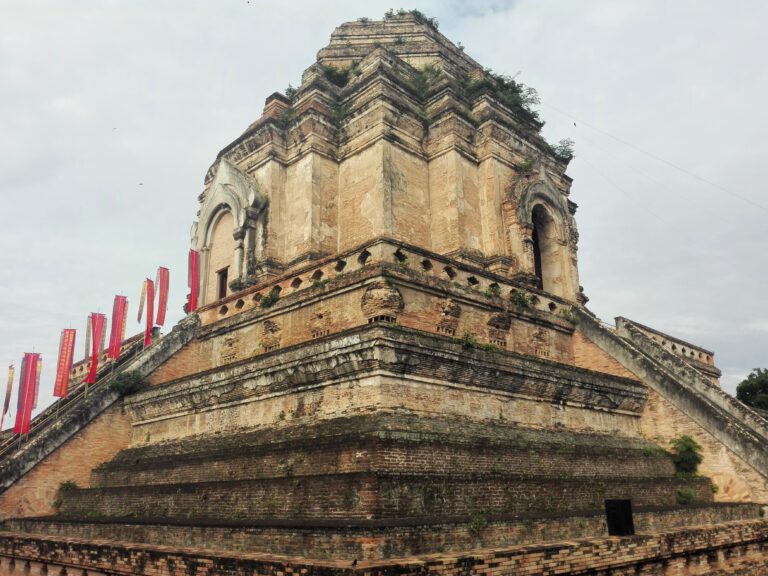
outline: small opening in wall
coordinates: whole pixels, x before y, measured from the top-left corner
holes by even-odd
[[[447,275],[449,279],[453,280],[456,276],[457,274],[455,270],[451,267],[449,266],[445,266],[444,269],[445,274]]]
[[[379,323],[396,323],[397,320],[396,317],[387,315],[381,315],[379,316],[375,316],[368,319],[368,324]]]
[[[346,266],[346,261],[340,259],[336,261],[334,268],[337,273],[339,273],[343,271],[343,270]]]
[[[490,339],[490,343],[497,346],[502,348],[506,348],[507,344],[506,340],[500,339],[492,339],[494,338]]]
[[[239,310],[243,308],[245,304],[244,300],[242,299],[238,299],[235,305],[235,308]]]
[[[681,351],[684,356],[686,354],[686,350],[685,348],[681,348]]]
[[[278,285],[276,285],[270,290],[270,294],[271,294],[275,296],[279,296],[282,290],[282,287]]]
[[[311,280],[316,281],[320,281],[324,275],[323,271],[321,270],[316,270],[311,276]]]
[[[227,285],[228,277],[228,271],[229,267],[226,267],[216,272],[217,276],[217,296],[219,300],[226,297],[227,293],[228,283]]]
[[[408,259],[407,255],[399,248],[395,251],[394,256],[397,262],[402,263],[406,262]]]
[[[444,326],[438,325],[436,328],[437,333],[445,334],[449,336],[455,336],[456,332],[455,328]]]
[[[472,286],[476,286],[480,283],[478,279],[476,277],[472,276],[471,276],[467,278],[467,282]]]
[[[548,306],[549,310],[552,312],[553,312],[557,309],[557,305],[553,302],[550,302]]]
[[[225,315],[227,314],[229,310],[227,306],[225,305],[219,309],[219,314],[221,315]]]
[[[291,287],[295,290],[299,288],[301,286],[302,282],[301,278],[297,278],[299,277],[296,278],[295,277],[291,283]]]
[[[430,271],[434,268],[430,260],[426,259],[425,259],[421,261],[421,266],[424,271]]]
[[[666,340],[662,340],[662,345],[666,345],[667,344]]]
[[[673,349],[671,350],[677,350],[677,348],[675,344],[672,344],[671,348]]]
[[[260,293],[256,293],[256,295],[255,293],[252,299],[253,301],[258,303],[263,297],[264,296]]]
[[[365,265],[368,260],[370,259],[371,255],[371,253],[367,250],[363,250],[358,257],[358,261],[361,265]]]
[[[631,500],[615,500],[605,500],[606,521],[608,528],[609,535],[616,536],[632,536],[635,532]]]

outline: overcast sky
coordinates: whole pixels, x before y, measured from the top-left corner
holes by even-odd
[[[19,365],[24,351],[43,352],[42,401],[51,397],[60,328],[78,328],[77,357],[83,356],[85,318],[90,311],[110,312],[114,293],[126,294],[130,300],[129,334],[141,330],[134,317],[142,280],[162,264],[171,268],[170,324],[179,319],[186,289],[186,252],[204,176],[219,150],[259,117],[267,95],[295,84],[338,24],[361,17],[380,18],[393,2],[218,0],[214,1],[0,0],[0,265],[0,362]],[[577,153],[569,168],[580,233],[580,275],[592,310],[607,321],[620,314],[714,350],[729,392],[753,367],[768,366],[767,264],[765,227],[768,211],[764,169],[768,127],[766,70],[768,3],[707,1],[434,0],[408,4],[440,20],[440,30],[482,64],[537,88],[548,140],[574,139]]]

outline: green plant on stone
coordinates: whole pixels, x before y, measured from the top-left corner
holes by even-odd
[[[483,515],[479,514],[474,514],[471,518],[468,524],[467,528],[470,535],[476,538],[476,537],[480,536],[481,531],[488,525],[488,521]]]
[[[527,157],[520,163],[519,168],[520,172],[524,174],[529,174],[532,172],[535,165],[535,161],[532,157]]]
[[[692,488],[686,487],[677,490],[677,503],[682,506],[686,506],[694,502],[696,495],[695,491]]]
[[[277,303],[279,299],[279,291],[275,288],[273,288],[268,295],[262,298],[259,302],[260,307],[265,309],[270,307]]]
[[[512,290],[509,295],[509,299],[512,304],[520,308],[530,308],[531,304],[531,296],[526,292],[522,290]]]
[[[478,342],[475,336],[469,332],[465,332],[461,339],[462,347],[466,349],[473,349],[478,346]]]
[[[574,140],[567,138],[561,140],[556,144],[551,147],[555,155],[560,158],[564,160],[571,160],[574,156]]]
[[[701,447],[693,438],[687,435],[683,435],[669,440],[673,450],[673,460],[678,473],[684,475],[695,475],[702,460]]]
[[[310,284],[311,289],[318,289],[322,290],[325,288],[329,281],[328,279],[321,280],[317,279],[313,279]]]
[[[577,325],[577,318],[572,309],[560,309],[560,316],[565,320],[573,325]]]
[[[125,371],[116,375],[110,383],[110,388],[124,395],[131,394],[143,388],[145,384],[144,378],[137,371]]]
[[[494,283],[489,286],[486,290],[486,295],[490,297],[497,297],[501,296],[501,289],[499,285]]]

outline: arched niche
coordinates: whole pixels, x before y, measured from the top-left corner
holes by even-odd
[[[539,288],[554,295],[571,300],[577,300],[578,290],[578,273],[576,267],[576,242],[575,223],[566,197],[546,180],[541,180],[529,186],[520,193],[517,215],[526,255],[525,272],[537,280]]]
[[[551,293],[563,296],[560,285],[563,277],[563,252],[565,248],[564,243],[559,241],[557,226],[551,214],[543,204],[537,204],[533,207],[531,216],[532,230],[531,244],[534,267],[533,271],[539,282],[539,288]]]
[[[266,215],[268,207],[267,199],[259,191],[256,181],[223,157],[215,167],[214,177],[202,195],[198,222],[192,225],[192,246],[201,254],[200,273],[201,282],[200,291],[202,302],[207,304],[217,300],[229,291],[228,287],[233,281],[242,286],[249,275],[254,275],[254,264],[263,257],[266,245]]]
[[[205,244],[205,267],[206,271],[204,283],[204,303],[211,303],[226,296],[229,291],[228,284],[235,278],[235,270],[233,264],[236,249],[234,235],[235,227],[235,221],[231,211],[227,208],[221,208],[210,221]]]

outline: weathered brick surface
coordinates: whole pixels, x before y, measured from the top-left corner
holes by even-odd
[[[0,496],[0,514],[3,518],[49,514],[54,512],[53,504],[56,499],[59,486],[63,481],[74,481],[80,486],[88,486],[90,481],[90,471],[98,465],[111,459],[117,453],[128,446],[130,439],[130,422],[121,405],[116,405],[99,416],[50,455],[45,458]]]
[[[678,490],[688,488],[693,490],[698,501],[711,501],[712,493],[707,479],[680,480],[676,478],[593,478],[586,482],[582,479],[506,474],[487,474],[426,476],[419,474],[352,473],[185,484],[171,484],[73,490],[64,493],[61,514],[70,517],[102,516],[107,517],[181,518],[195,516],[206,519],[304,519],[425,518],[445,516],[467,517],[482,513],[502,514],[561,513],[590,512],[601,509],[606,498],[629,498],[638,506],[676,506]]]
[[[16,532],[81,539],[91,541],[106,538],[116,541],[177,546],[191,546],[208,549],[266,553],[329,559],[369,559],[395,558],[440,551],[447,552],[547,542],[566,539],[608,536],[604,513],[590,515],[569,516],[537,514],[531,517],[487,517],[478,515],[468,522],[449,521],[417,522],[401,525],[391,521],[286,521],[256,522],[251,519],[204,523],[195,518],[167,521],[162,524],[131,519],[113,521],[90,518],[77,521],[58,519],[30,519],[7,521],[5,527]],[[755,520],[758,514],[757,505],[721,505],[671,509],[635,509],[634,522],[638,534],[741,520]]]
[[[742,521],[718,525],[676,530],[627,538],[612,537],[473,551],[460,554],[444,554],[375,561],[309,561],[303,558],[245,553],[212,552],[188,547],[165,547],[142,544],[128,544],[98,540],[89,542],[74,538],[0,533],[0,568],[8,573],[21,567],[22,574],[28,562],[46,566],[49,571],[73,564],[92,573],[104,572],[112,575],[179,576],[195,575],[250,574],[281,576],[288,574],[309,574],[317,576],[358,576],[452,575],[523,574],[549,576],[557,574],[615,576],[642,574],[677,576],[738,574],[756,576],[768,575],[768,524],[764,521]]]
[[[636,376],[619,363],[616,359],[612,357],[586,338],[581,332],[575,331],[572,336],[573,356],[573,361],[576,366],[588,369],[611,374],[627,378],[636,378]]]

